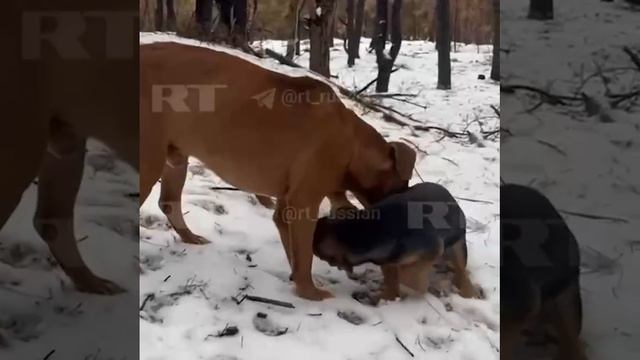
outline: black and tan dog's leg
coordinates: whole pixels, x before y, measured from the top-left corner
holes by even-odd
[[[181,204],[183,187],[185,182],[188,166],[188,157],[181,154],[179,150],[173,147],[169,147],[166,162],[163,169],[160,186],[161,190],[158,204],[160,208],[167,217],[170,223],[183,242],[191,244],[205,244],[211,242],[195,234],[189,229],[185,222]]]
[[[400,297],[400,282],[399,265],[395,264],[386,264],[381,266],[382,271],[383,275],[383,285],[382,292],[380,298],[384,300],[394,300]]]
[[[549,321],[556,332],[558,336],[558,353],[555,359],[560,360],[586,360],[587,358],[584,352],[584,348],[580,340],[579,334],[580,334],[582,319],[582,307],[578,284],[572,284],[557,297],[550,306],[551,310],[548,314]]]
[[[41,166],[39,175],[37,208],[34,220],[34,225],[38,233],[48,245],[53,255],[60,264],[65,273],[71,278],[79,291],[103,294],[114,294],[124,291],[120,286],[108,280],[100,278],[93,273],[84,262],[78,249],[74,231],[74,207],[78,190],[82,179],[85,153],[85,139],[75,135],[72,129],[60,121],[53,121],[50,130],[48,147]]]
[[[419,295],[423,295],[427,293],[429,285],[429,276],[438,257],[425,257],[408,264],[403,264],[399,266],[400,278],[400,283]]]
[[[461,239],[447,250],[452,258],[450,260],[453,267],[454,277],[454,283],[458,289],[462,297],[469,298],[477,297],[477,292],[469,278],[469,276],[466,267],[467,261],[465,247],[465,239]]]
[[[521,342],[522,338],[521,332],[525,325],[526,324],[522,322],[518,322],[510,321],[506,320],[501,321],[500,336],[500,360],[516,360],[515,353],[518,346]]]

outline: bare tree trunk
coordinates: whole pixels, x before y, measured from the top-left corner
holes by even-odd
[[[355,0],[347,0],[347,4],[346,13],[347,17],[346,22],[346,36],[345,40],[346,42],[345,47],[348,57],[348,66],[351,67],[355,65],[355,61],[356,55],[354,52],[355,48]]]
[[[158,31],[163,31],[164,26],[163,5],[163,0],[156,0],[155,19],[155,30]]]
[[[490,78],[493,80],[498,81],[500,80],[500,19],[500,0],[492,0],[493,8],[493,32],[494,30],[493,43],[492,66]]]
[[[436,45],[438,53],[438,89],[451,89],[451,63],[450,59],[451,43],[451,34],[449,12],[449,0],[436,0],[436,12],[437,24]]]
[[[331,19],[330,22],[331,22],[329,26],[330,30],[329,46],[334,48],[334,40],[336,35],[337,19],[337,0],[334,0],[333,14]]]
[[[365,0],[359,0],[356,6],[355,21],[355,34],[354,49],[355,57],[359,59],[359,51],[361,38],[363,30],[364,20],[364,16]]]
[[[453,17],[452,36],[453,48],[453,52],[457,52],[457,46],[456,41],[458,41],[462,42],[459,29],[458,28],[459,20],[458,22],[459,15],[458,0],[453,0]]]
[[[292,22],[292,29],[291,36],[287,43],[287,48],[285,57],[291,61],[295,55],[299,55],[299,45],[300,41],[299,37],[300,19],[300,14],[302,7],[304,3],[304,0],[290,0],[289,7],[289,11],[288,15],[292,17],[291,24]]]
[[[196,15],[196,21],[199,27],[201,32],[204,36],[208,37],[212,29],[213,0],[196,0],[196,7],[195,11]]]
[[[309,16],[310,59],[310,69],[326,77],[330,77],[330,51],[331,21],[333,14],[335,0],[307,0]]]
[[[528,17],[529,19],[542,20],[548,20],[553,19],[554,15],[553,6],[553,0],[530,0],[530,3]]]
[[[402,28],[401,24],[402,8],[402,0],[393,0],[390,26],[391,34],[391,46],[387,55],[384,51],[387,36],[388,24],[388,0],[377,0],[377,31],[375,39],[375,46],[378,68],[378,75],[376,83],[376,92],[387,92],[388,90],[391,72],[401,46],[402,38]]]
[[[167,18],[167,30],[170,31],[174,32],[177,30],[176,23],[176,16],[174,4],[174,0],[166,0]]]

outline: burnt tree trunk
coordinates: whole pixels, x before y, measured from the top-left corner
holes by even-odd
[[[307,0],[309,19],[310,58],[310,69],[326,77],[330,77],[330,48],[331,26],[331,21],[333,17],[334,4],[335,0]]]
[[[437,89],[451,89],[451,63],[450,59],[451,43],[451,33],[449,11],[449,0],[436,0],[436,19],[437,23],[436,40],[436,46],[438,53],[438,80]]]
[[[528,17],[529,19],[542,20],[548,20],[553,19],[554,15],[553,6],[553,0],[530,0],[530,3]]]
[[[499,81],[500,79],[500,14],[500,0],[492,0],[493,8],[493,29],[494,33],[493,40],[492,65],[491,73],[490,77],[492,80]]]
[[[385,45],[389,28],[388,4],[388,0],[377,0],[377,28],[374,46],[376,53],[378,68],[378,75],[376,83],[376,92],[387,92],[388,90],[391,72],[401,46],[402,38],[402,28],[401,24],[402,8],[402,0],[393,0],[391,13],[390,34],[391,46],[388,53],[385,53]]]

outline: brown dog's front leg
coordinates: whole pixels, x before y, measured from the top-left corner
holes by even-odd
[[[289,224],[289,231],[290,237],[288,240],[293,258],[293,279],[296,285],[296,293],[303,298],[317,301],[333,297],[330,292],[317,288],[314,283],[311,275],[313,256],[313,238],[318,212],[320,201],[317,201],[304,206],[296,205],[292,206],[284,215]]]
[[[39,174],[37,208],[34,220],[34,225],[38,233],[46,242],[55,258],[80,291],[92,293],[113,294],[124,291],[121,287],[110,281],[94,275],[84,262],[78,249],[73,226],[75,200],[81,182],[84,165],[85,147],[85,139],[77,137],[65,124],[54,124],[52,128],[48,151],[46,153]]]
[[[170,147],[167,155],[167,159],[162,173],[161,192],[158,204],[160,208],[167,217],[171,225],[178,234],[183,242],[191,244],[205,244],[210,242],[202,237],[194,234],[188,227],[185,222],[181,204],[181,196],[186,177],[188,165],[188,157],[180,153],[178,149]]]
[[[289,239],[290,239],[291,235],[289,231],[289,226],[288,219],[286,219],[286,212],[289,210],[284,201],[278,200],[276,206],[273,217],[274,222],[279,232],[280,237],[291,271],[290,280],[293,280],[293,272],[294,268],[293,263],[293,257]]]

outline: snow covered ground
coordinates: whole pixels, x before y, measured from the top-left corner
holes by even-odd
[[[223,182],[192,158],[184,198],[185,219],[195,232],[214,242],[205,246],[188,246],[178,241],[157,206],[157,187],[141,209],[138,247],[137,200],[126,195],[137,192],[137,179],[132,170],[115,159],[100,143],[92,142],[88,148],[87,167],[77,206],[77,232],[83,257],[95,272],[128,288],[131,292],[111,298],[77,293],[52,264],[47,248],[30,227],[36,192],[35,185],[28,189],[17,211],[0,234],[0,359],[13,359],[60,359],[117,359],[138,357],[125,345],[137,346],[138,334],[130,333],[139,323],[140,357],[145,360],[176,359],[256,360],[277,359],[379,359],[390,360],[410,358],[395,337],[420,359],[497,359],[499,342],[499,176],[499,144],[496,136],[472,145],[467,138],[443,138],[439,132],[412,132],[381,120],[371,112],[363,116],[390,140],[408,139],[430,155],[420,157],[417,169],[424,180],[441,182],[458,198],[468,218],[469,268],[472,280],[484,290],[485,300],[465,300],[456,295],[392,302],[376,307],[362,305],[351,298],[352,292],[380,285],[378,269],[367,267],[357,270],[363,280],[354,281],[317,259],[312,270],[317,281],[332,291],[337,297],[317,304],[294,297],[282,246],[271,218],[271,211],[261,207],[249,193],[226,191],[210,191],[209,187]],[[433,42],[404,42],[397,64],[403,68],[391,76],[390,92],[420,93],[409,101],[425,105],[427,109],[386,98],[385,103],[425,124],[477,133],[498,128],[498,121],[489,105],[499,105],[498,86],[490,80],[478,80],[478,74],[490,75],[491,47],[461,46],[453,56],[453,91],[436,90],[437,61]],[[342,45],[338,40],[332,52],[332,71],[346,88],[360,88],[376,76],[375,57],[363,51],[355,69],[348,69]],[[294,303],[294,310],[246,301],[238,305],[233,299],[247,293]],[[287,332],[273,338],[255,330],[254,323],[257,312],[268,314],[268,320]],[[221,330],[236,326],[240,332],[235,336],[215,337]],[[293,74],[297,72],[266,59],[263,65]],[[283,42],[264,42],[263,46],[284,52]],[[142,42],[161,39],[166,35],[141,34]],[[308,61],[306,54],[295,60],[306,66]]]
[[[90,141],[87,148],[84,178],[80,189],[76,211],[76,233],[80,250],[85,260],[96,274],[114,281],[129,291],[116,297],[90,295],[77,292],[52,258],[46,245],[33,229],[32,222],[38,188],[34,184],[26,191],[19,206],[0,233],[0,359],[13,360],[42,359],[53,350],[49,359],[120,359],[126,356],[130,359],[137,354],[138,286],[138,199],[129,195],[138,192],[138,175],[132,168],[117,160],[109,149],[97,142]]]
[[[214,242],[205,246],[189,246],[179,242],[157,206],[158,186],[141,209],[140,253],[142,268],[140,302],[147,301],[141,313],[141,358],[148,360],[173,359],[336,359],[409,359],[409,355],[396,340],[396,336],[419,359],[497,359],[499,343],[499,189],[499,143],[495,137],[473,145],[465,138],[458,139],[442,138],[440,133],[410,132],[369,113],[363,116],[389,140],[407,139],[430,154],[419,159],[417,170],[425,181],[437,181],[448,187],[455,196],[468,199],[459,201],[469,219],[469,268],[472,280],[481,286],[486,296],[486,300],[465,300],[456,295],[440,298],[433,296],[383,304],[378,307],[365,306],[352,299],[351,293],[376,285],[381,280],[377,269],[370,267],[355,270],[362,274],[362,281],[352,281],[343,273],[316,259],[313,270],[316,281],[333,292],[337,298],[318,303],[302,300],[293,294],[287,262],[270,211],[258,205],[251,194],[232,191],[210,191],[210,186],[226,184],[192,158],[183,200],[186,221],[194,231]],[[467,129],[475,133],[498,128],[498,121],[489,105],[499,105],[498,85],[490,80],[478,80],[478,74],[490,75],[491,47],[464,46],[453,55],[452,91],[436,90],[437,62],[433,43],[415,41],[403,43],[396,65],[403,68],[392,75],[390,92],[420,93],[409,101],[425,105],[427,109],[389,99],[384,103],[428,125],[436,125],[459,131]],[[331,69],[340,84],[353,89],[360,88],[376,76],[375,56],[363,50],[355,68],[349,69],[341,43],[337,41],[332,53]],[[283,335],[271,338],[255,330],[253,322],[257,312],[265,313],[273,324],[288,331]],[[236,303],[245,293],[293,303],[296,308],[290,309],[246,301]],[[263,66],[294,74],[301,73],[265,59]],[[142,42],[172,39],[168,35],[142,34]],[[261,44],[283,54],[284,42],[268,41]],[[240,332],[235,336],[217,337],[220,331],[234,325]],[[308,52],[295,61],[306,66]],[[359,326],[346,321],[343,317],[361,320]],[[416,175],[412,182],[421,181]]]
[[[564,210],[619,218],[625,221],[596,220],[564,214],[582,249],[583,274],[581,279],[585,318],[583,333],[589,359],[624,359],[639,358],[640,315],[636,309],[640,299],[640,283],[635,275],[640,271],[637,230],[640,223],[640,188],[638,184],[640,156],[640,109],[637,102],[622,101],[617,109],[609,109],[606,93],[607,83],[613,95],[640,89],[640,73],[622,47],[626,46],[640,54],[640,9],[633,10],[623,1],[577,0],[555,1],[555,20],[540,22],[526,19],[529,0],[515,0],[501,3],[502,50],[508,51],[501,56],[502,84],[532,85],[551,93],[579,97],[581,90],[605,106],[602,111],[588,114],[582,101],[567,101],[567,105],[544,104],[532,110],[539,102],[539,97],[527,91],[518,91],[513,95],[502,94],[502,123],[514,136],[503,135],[501,147],[501,173],[505,181],[532,185],[547,194],[557,207]]]

